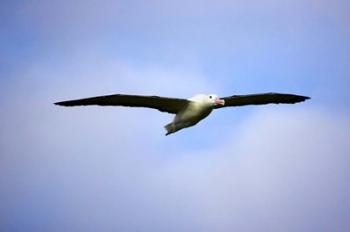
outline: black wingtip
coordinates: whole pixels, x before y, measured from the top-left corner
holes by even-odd
[[[311,98],[307,96],[297,95],[292,94],[290,95],[289,96],[288,102],[289,100],[291,104],[292,103],[296,103],[303,102],[307,100],[311,99]]]
[[[55,102],[54,105],[63,106],[69,106],[71,105],[67,104],[67,102]]]
[[[300,96],[302,101],[305,101],[311,99],[311,97],[305,96]]]

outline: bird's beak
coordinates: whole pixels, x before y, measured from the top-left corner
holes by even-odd
[[[225,101],[219,98],[216,98],[215,101],[215,105],[219,105],[224,106],[225,105]]]

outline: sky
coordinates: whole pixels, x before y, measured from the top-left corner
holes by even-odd
[[[112,1],[83,0],[69,1],[20,0],[10,1],[2,0],[0,6],[0,231],[200,231],[337,231],[349,231],[350,225],[350,142],[350,75],[350,2],[343,0],[225,0],[159,1],[118,0]],[[264,92],[292,93],[310,96],[311,100],[297,105],[271,105],[219,109],[194,127],[166,136],[163,126],[172,120],[172,115],[144,108],[94,107],[63,108],[52,104],[57,101],[117,93],[189,98],[198,93],[214,93],[221,96]]]

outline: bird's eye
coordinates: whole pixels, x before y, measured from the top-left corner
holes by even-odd
[[[212,99],[212,96],[209,96],[210,99]]]

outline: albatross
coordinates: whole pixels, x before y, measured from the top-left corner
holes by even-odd
[[[53,103],[57,105],[70,107],[73,106],[100,105],[98,106],[114,106],[143,107],[156,109],[162,112],[166,112],[171,114],[175,114],[173,121],[165,126],[166,132],[165,136],[174,133],[182,129],[196,125],[200,121],[205,118],[214,110],[226,107],[233,107],[249,105],[278,104],[292,104],[305,101],[310,97],[292,94],[270,93],[261,93],[263,94],[236,95],[220,98],[215,94],[198,94],[188,99],[153,96],[131,95],[119,94],[100,96],[59,102]]]

